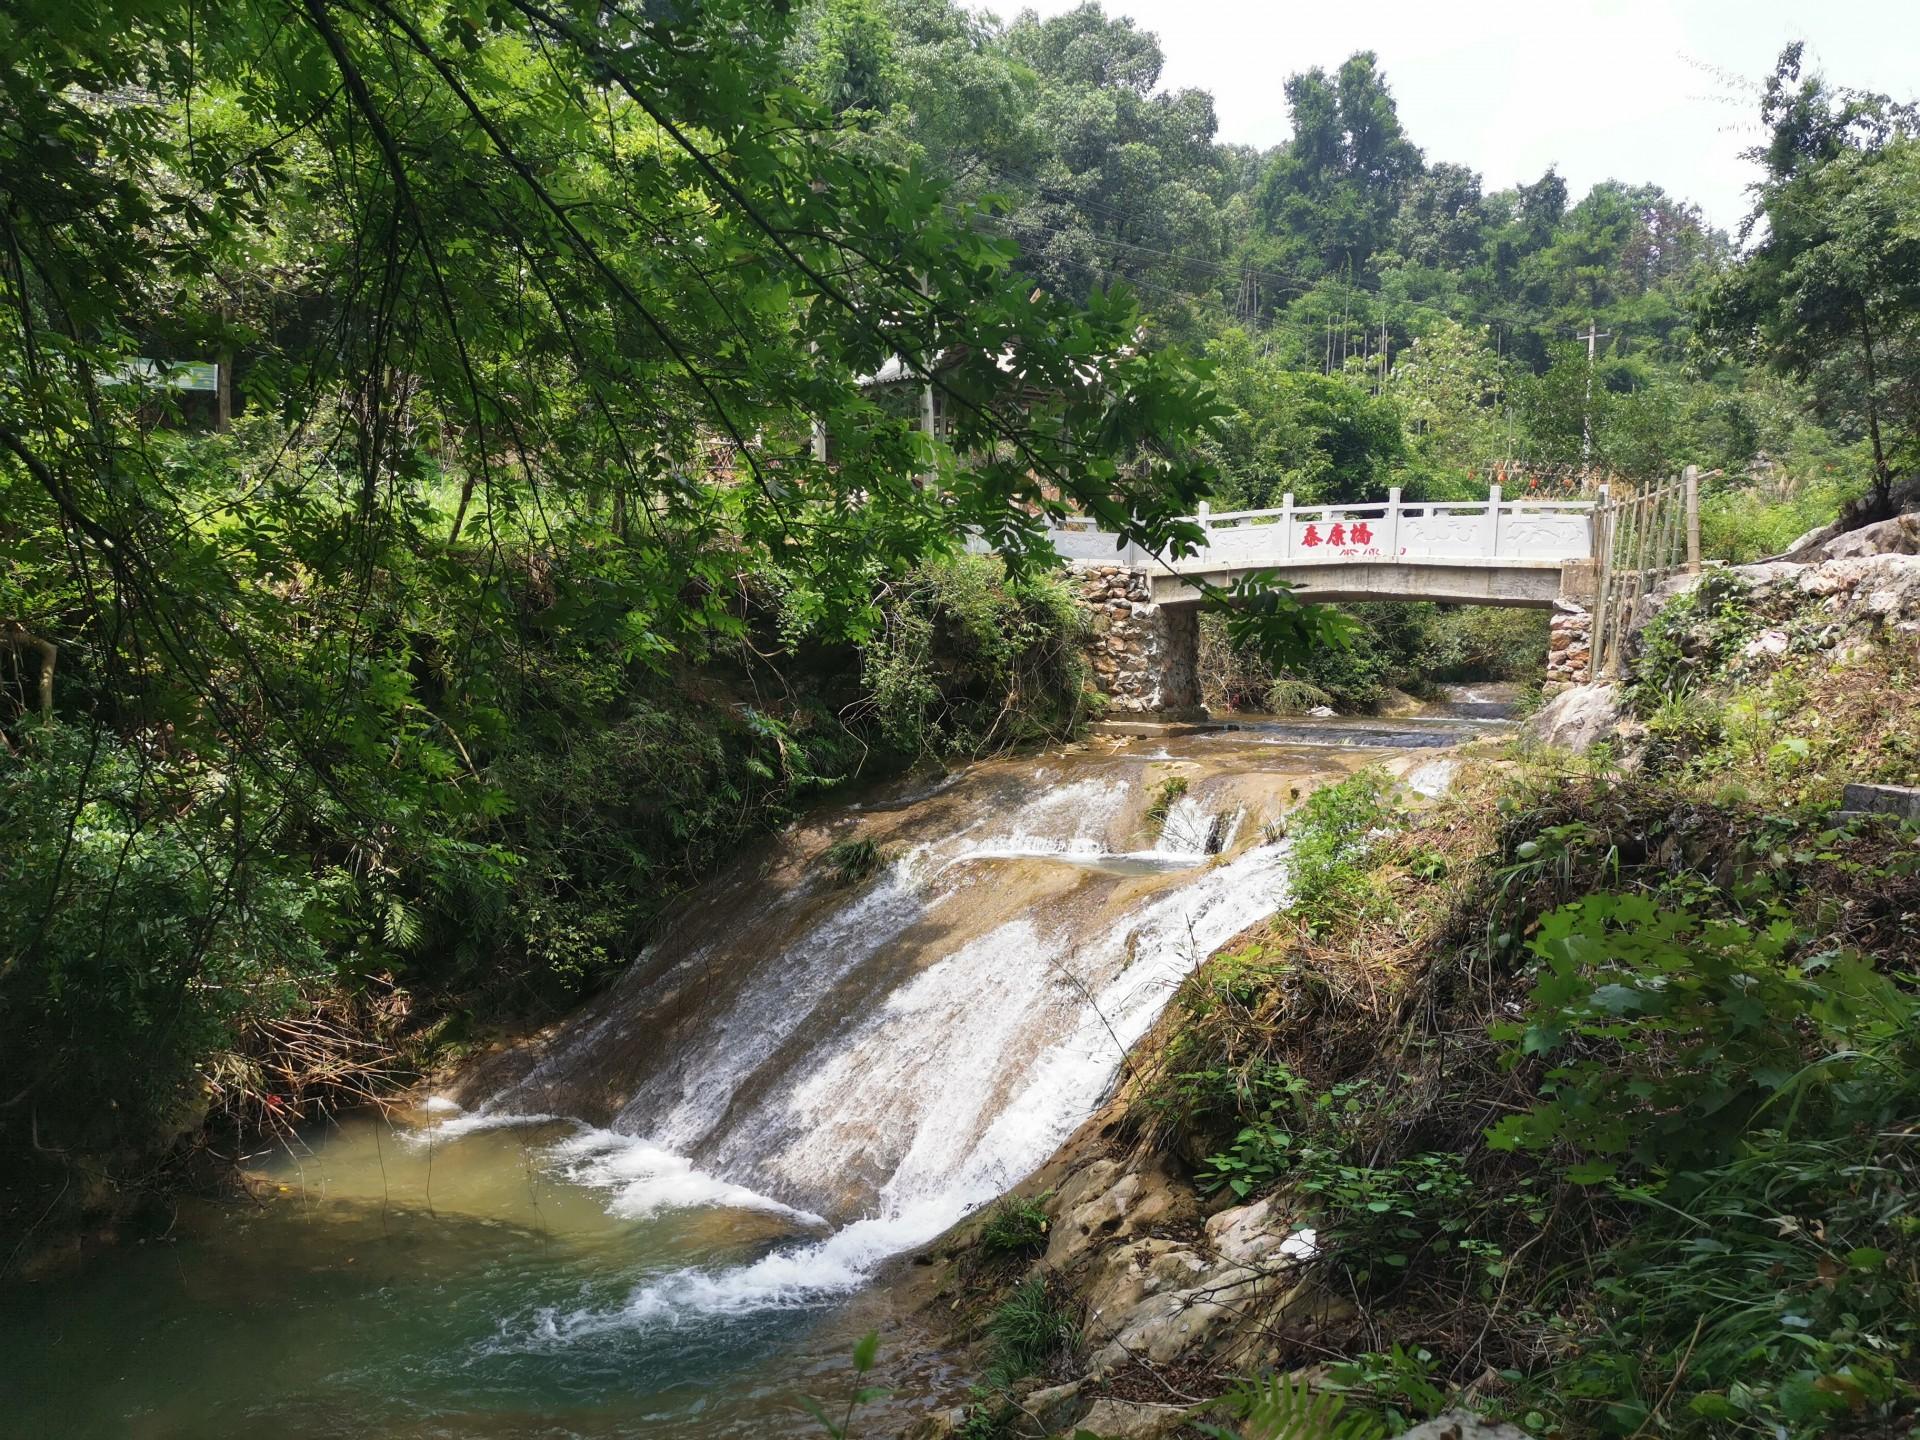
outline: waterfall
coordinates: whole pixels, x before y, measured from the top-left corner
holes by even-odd
[[[503,1347],[557,1345],[609,1327],[818,1304],[861,1285],[885,1259],[925,1243],[1041,1165],[1109,1094],[1131,1045],[1148,1030],[1186,974],[1236,934],[1274,912],[1286,898],[1287,843],[1257,822],[1280,814],[1303,786],[1333,777],[1352,760],[1282,760],[1251,745],[1180,763],[1190,786],[1157,825],[1145,811],[1168,762],[1108,753],[984,763],[906,803],[854,806],[795,829],[696,897],[677,926],[518,1080],[428,1135],[560,1115],[582,1122],[548,1157],[574,1179],[603,1189],[617,1214],[647,1215],[669,1206],[759,1207],[791,1220],[792,1236],[747,1265],[673,1270],[645,1278],[620,1305],[546,1310],[503,1327]],[[866,881],[849,885],[820,857],[836,839],[872,839],[886,863]]]

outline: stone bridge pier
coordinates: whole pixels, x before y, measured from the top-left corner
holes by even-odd
[[[1110,714],[1178,717],[1197,713],[1201,705],[1198,675],[1199,606],[1158,604],[1154,601],[1151,580],[1147,571],[1120,565],[1081,562],[1072,567],[1079,594],[1089,613],[1088,655],[1098,688],[1106,695]]]

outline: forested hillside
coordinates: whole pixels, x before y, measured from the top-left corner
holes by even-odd
[[[1690,463],[1713,473],[1709,505],[1710,548],[1742,560],[1780,547],[1860,493],[1878,472],[1867,397],[1911,413],[1911,321],[1885,322],[1883,372],[1869,385],[1860,334],[1830,314],[1824,340],[1781,334],[1781,310],[1793,266],[1811,244],[1834,246],[1819,264],[1900,270],[1898,223],[1872,237],[1809,234],[1812,200],[1873,179],[1857,203],[1892,215],[1913,184],[1911,145],[1893,139],[1911,111],[1802,76],[1797,48],[1749,99],[1771,131],[1762,221],[1736,237],[1710,228],[1690,200],[1624,175],[1576,196],[1557,173],[1494,192],[1470,168],[1424,150],[1399,122],[1389,77],[1370,53],[1285,79],[1294,135],[1266,154],[1218,142],[1211,96],[1159,87],[1163,57],[1156,37],[1094,3],[1045,21],[1029,13],[1003,25],[945,0],[827,0],[810,11],[790,51],[800,79],[837,113],[858,149],[921,166],[995,209],[986,229],[1017,241],[1020,267],[1053,292],[1079,298],[1123,282],[1137,291],[1156,333],[1205,353],[1232,414],[1209,450],[1221,467],[1217,507],[1373,496],[1395,482],[1414,495],[1460,495],[1502,470],[1549,485],[1583,467],[1632,479],[1669,474]],[[1775,263],[1734,277],[1742,242],[1764,238]]]

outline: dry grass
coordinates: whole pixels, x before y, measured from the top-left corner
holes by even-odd
[[[410,998],[388,980],[377,980],[359,995],[324,994],[306,998],[300,1009],[254,1022],[238,1048],[217,1058],[208,1075],[214,1117],[244,1141],[248,1136],[286,1136],[308,1122],[363,1105],[385,1108],[417,1076],[403,1056],[396,1038],[405,1028],[410,1009]]]

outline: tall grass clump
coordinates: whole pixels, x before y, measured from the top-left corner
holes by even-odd
[[[1371,766],[1338,783],[1315,791],[1295,812],[1287,828],[1292,842],[1289,911],[1311,934],[1324,934],[1337,922],[1366,907],[1369,891],[1364,862],[1376,833],[1390,825],[1397,814],[1390,778],[1380,769]]]

